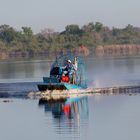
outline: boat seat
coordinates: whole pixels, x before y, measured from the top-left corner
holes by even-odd
[[[43,82],[46,83],[60,83],[60,82],[59,78],[55,77],[43,77]]]

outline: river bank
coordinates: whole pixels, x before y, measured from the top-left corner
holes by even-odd
[[[97,56],[102,57],[109,56],[116,57],[127,56],[131,56],[140,55],[140,45],[134,44],[127,44],[119,45],[113,44],[115,45],[100,45],[95,48],[95,49],[88,47],[84,46],[77,48],[70,50],[72,49],[62,49],[58,51],[44,51],[32,52],[32,53],[25,51],[27,52],[18,51],[14,51],[10,52],[2,51],[0,53],[0,60],[11,59],[18,58],[16,59],[25,58],[35,58],[44,57],[51,58],[51,59],[55,58],[55,57],[63,54],[72,53],[76,55],[82,55],[88,57]]]
[[[140,53],[140,45],[132,44],[117,45],[113,44],[115,45],[102,45],[97,47],[95,51],[95,54],[98,56],[118,56],[118,57],[123,55],[124,56],[130,56],[139,55]]]

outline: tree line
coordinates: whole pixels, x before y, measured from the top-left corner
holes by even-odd
[[[87,47],[87,49],[94,53],[97,50],[95,49],[99,46],[110,45],[116,44],[115,45],[137,44],[136,45],[140,44],[140,29],[139,27],[135,27],[129,24],[125,27],[120,29],[121,28],[114,28],[116,27],[110,28],[108,27],[99,22],[91,22],[87,24],[80,27],[76,24],[67,25],[64,31],[60,32],[56,32],[52,29],[47,28],[38,33],[34,34],[32,29],[29,27],[24,26],[23,28],[22,26],[20,31],[19,31],[8,25],[1,25],[0,28],[0,56],[27,56],[46,55],[50,55],[60,53],[64,53],[68,51],[73,51],[74,53],[81,44],[82,44]]]

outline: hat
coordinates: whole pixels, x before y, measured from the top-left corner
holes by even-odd
[[[71,60],[67,60],[67,62],[71,63]]]

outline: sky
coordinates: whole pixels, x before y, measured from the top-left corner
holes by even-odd
[[[96,23],[94,22],[99,22],[104,23],[102,24],[111,28],[113,27],[122,28],[130,24],[134,26],[140,27],[140,20],[139,16],[140,10],[140,0],[0,0],[0,25],[6,24],[11,26],[18,30],[20,30],[22,26],[27,26],[32,28],[33,32],[37,33],[46,28],[50,28],[55,30],[59,32],[64,31],[66,26],[72,24],[78,24],[80,27],[91,22]]]

